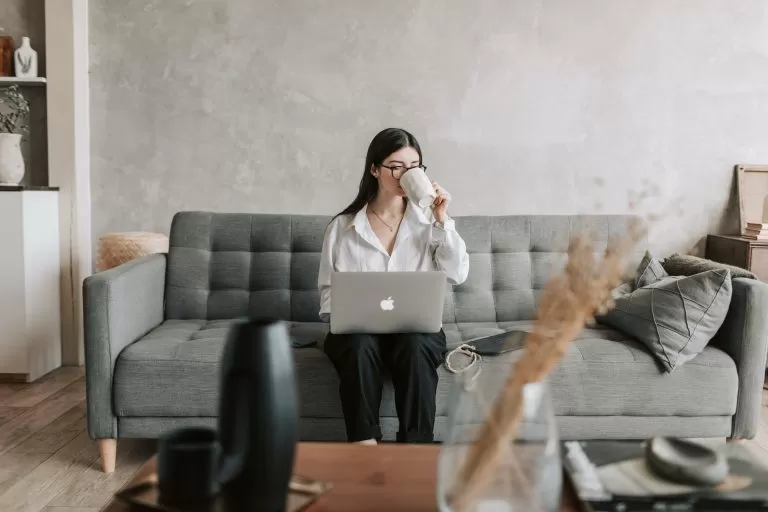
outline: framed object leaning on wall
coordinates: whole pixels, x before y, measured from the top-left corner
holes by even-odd
[[[737,180],[737,191],[739,207],[740,236],[746,234],[747,223],[753,223],[757,224],[768,223],[768,165],[756,165],[740,164],[736,166]]]

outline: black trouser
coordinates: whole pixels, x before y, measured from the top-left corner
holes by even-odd
[[[359,334],[328,334],[324,343],[324,350],[334,365],[340,378],[340,393],[348,440],[352,442],[370,439],[381,440],[382,436],[379,424],[379,409],[382,391],[382,371],[387,368],[393,381],[396,409],[399,421],[397,441],[409,443],[432,442],[436,408],[437,369],[443,361],[446,344],[444,331],[431,334],[393,334],[381,335]]]

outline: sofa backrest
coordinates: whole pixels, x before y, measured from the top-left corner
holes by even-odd
[[[296,322],[318,322],[319,300],[317,281],[320,253],[325,230],[331,218],[327,216],[193,212],[180,212],[174,216],[171,226],[166,285],[166,319],[219,319],[268,316]],[[543,215],[539,216],[476,216],[456,217],[456,228],[465,240],[470,260],[469,276],[466,282],[449,290],[445,298],[444,323],[496,322],[532,319],[542,289],[552,273],[563,268],[570,239],[578,233],[592,233],[596,251],[602,252],[611,238],[626,233],[632,217],[620,215],[569,216],[565,215]],[[638,259],[644,247],[642,242],[637,247],[633,261]]]

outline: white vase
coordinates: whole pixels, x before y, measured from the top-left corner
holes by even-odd
[[[30,45],[30,41],[29,37],[22,37],[22,44],[15,52],[15,73],[17,77],[28,78],[33,78],[38,76],[38,64],[37,53]]]
[[[18,185],[21,181],[25,173],[25,166],[21,149],[21,134],[5,133],[0,133],[0,185]]]

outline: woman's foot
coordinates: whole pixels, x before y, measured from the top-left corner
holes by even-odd
[[[357,444],[366,445],[377,445],[377,443],[376,439],[369,439],[365,440],[357,442]]]

